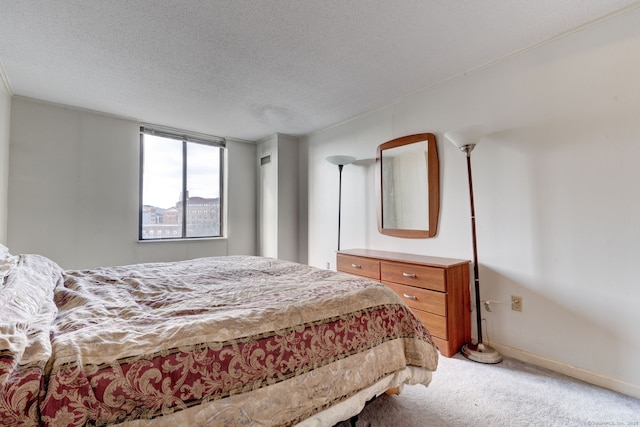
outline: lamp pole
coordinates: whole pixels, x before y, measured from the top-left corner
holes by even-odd
[[[473,260],[474,284],[476,311],[477,333],[478,340],[476,344],[469,343],[464,345],[461,350],[462,354],[469,359],[481,363],[499,363],[502,359],[501,355],[493,348],[483,342],[481,309],[480,286],[477,250],[477,244],[475,214],[474,197],[472,178],[471,161],[471,153],[484,134],[484,127],[475,125],[462,130],[447,132],[444,136],[466,154],[468,180],[471,214],[472,238]]]
[[[473,259],[474,283],[475,296],[478,343],[483,343],[481,313],[480,309],[481,305],[480,296],[480,284],[478,263],[475,212],[473,187],[471,165],[471,152],[475,145],[467,145],[468,148],[465,151],[466,155],[469,191],[471,217],[472,237]]]
[[[338,166],[339,172],[339,183],[338,218],[338,231],[337,246],[337,250],[340,250],[341,219],[341,199],[342,177],[342,173],[344,165],[350,164],[355,161],[355,157],[349,156],[339,155],[326,157],[326,160],[331,163]]]
[[[340,164],[339,166],[338,164],[339,172],[339,193],[338,214],[338,229],[337,248],[338,252],[340,250],[340,246],[341,224],[341,198],[342,178],[342,174],[343,166],[345,165]]]

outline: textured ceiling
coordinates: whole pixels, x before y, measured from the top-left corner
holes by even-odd
[[[222,136],[256,140],[277,132],[301,135],[336,124],[527,48],[622,9],[640,6],[635,0],[236,0],[0,0],[0,63],[13,94],[115,114],[148,122]]]

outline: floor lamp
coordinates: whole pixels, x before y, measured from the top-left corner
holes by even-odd
[[[473,361],[490,364],[497,363],[503,360],[501,356],[495,349],[483,343],[482,328],[480,288],[477,255],[477,247],[474,200],[471,167],[471,153],[480,139],[484,136],[485,130],[483,126],[475,125],[459,130],[452,131],[445,133],[445,137],[466,154],[469,192],[470,199],[473,255],[473,262],[475,293],[477,332],[478,339],[476,344],[471,343],[464,345],[461,351],[464,356]]]
[[[341,198],[342,176],[342,170],[344,165],[351,164],[356,160],[355,157],[350,156],[338,155],[326,157],[326,160],[331,163],[338,166],[339,170],[339,192],[338,215],[338,240],[337,249],[340,250],[340,238],[341,216]]]

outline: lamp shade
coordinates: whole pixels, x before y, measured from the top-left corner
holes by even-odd
[[[447,132],[444,136],[455,145],[459,148],[469,145],[474,145],[478,143],[486,133],[487,130],[485,126],[481,125],[473,125],[464,128]]]
[[[342,155],[333,155],[335,156],[330,156],[326,158],[327,161],[335,165],[341,166],[353,163],[356,160],[355,157]]]

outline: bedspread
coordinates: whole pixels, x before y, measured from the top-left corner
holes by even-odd
[[[37,336],[41,357],[0,356],[0,378],[5,375],[0,406],[0,418],[14,424],[64,426],[128,423],[135,426],[147,423],[174,425],[293,425],[394,373],[404,372],[408,366],[427,372],[435,370],[438,357],[428,332],[391,290],[373,281],[280,260],[257,257],[239,256],[199,259],[170,263],[150,263],[90,270],[58,272],[49,265],[46,276],[55,283],[48,288],[55,306],[44,304],[39,309],[39,334],[23,334],[25,348],[30,348],[29,340]],[[417,375],[402,381],[428,383],[431,375]],[[44,334],[51,339],[42,343]]]

